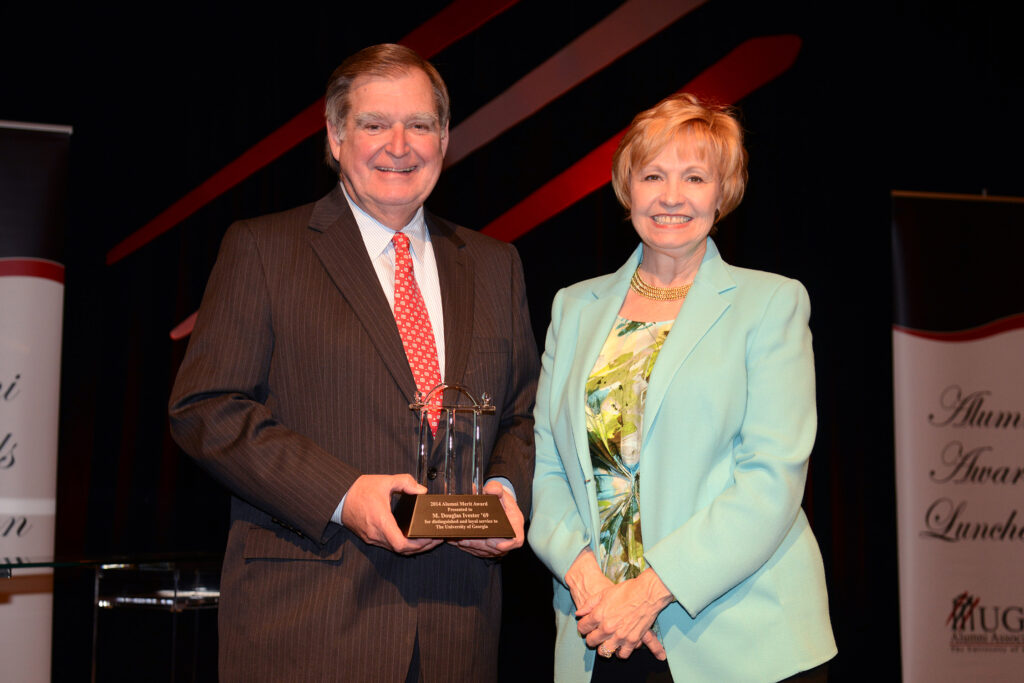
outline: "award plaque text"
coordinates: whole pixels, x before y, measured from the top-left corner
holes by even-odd
[[[419,482],[424,485],[439,474],[436,468],[427,468],[431,435],[427,411],[440,411],[440,422],[436,437],[443,440],[443,493],[413,495],[402,494],[394,511],[399,528],[407,538],[475,539],[486,538],[511,538],[515,535],[498,497],[482,493],[482,453],[479,424],[480,416],[493,414],[496,410],[485,392],[478,403],[464,386],[440,384],[423,396],[417,393],[417,401],[409,406],[420,415],[418,456]],[[444,400],[446,390],[456,397],[450,403]],[[436,394],[443,398],[439,403],[432,399]]]

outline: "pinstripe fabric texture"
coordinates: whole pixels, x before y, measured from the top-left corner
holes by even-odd
[[[170,402],[172,434],[185,451],[233,492],[231,526],[221,580],[220,663],[221,681],[403,681],[418,636],[425,681],[493,681],[500,621],[500,564],[476,558],[446,545],[422,555],[402,557],[365,543],[330,519],[342,495],[362,473],[416,473],[417,418],[409,408],[415,385],[388,302],[378,283],[349,207],[338,188],[315,204],[233,225],[225,235]],[[427,215],[444,300],[445,378],[491,394],[499,413],[482,424],[486,477],[506,477],[513,483],[522,509],[529,511],[533,462],[532,410],[538,370],[535,342],[530,329],[520,262],[513,247]],[[427,484],[438,491],[443,476]]]

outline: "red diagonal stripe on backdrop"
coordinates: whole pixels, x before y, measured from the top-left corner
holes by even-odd
[[[106,264],[110,265],[127,256],[180,223],[198,210],[324,128],[324,100],[321,98],[238,157],[111,249],[106,256]],[[518,2],[518,0],[455,0],[437,14],[399,41],[428,59]]]
[[[487,225],[481,232],[505,241],[513,241],[594,191],[610,182],[612,156],[626,130],[623,130]],[[795,34],[754,38],[746,41],[680,89],[724,102],[735,102],[782,74],[792,66],[801,47],[802,40]],[[194,313],[171,330],[170,337],[176,340],[189,336],[196,318]]]
[[[169,334],[170,338],[176,341],[189,336],[194,328],[198,311],[192,313],[185,319],[171,330]]]
[[[429,59],[456,41],[469,34],[495,17],[516,4],[520,0],[455,0],[436,15],[398,42],[412,49],[426,59]]]
[[[513,241],[611,181],[612,156],[625,133],[624,129],[483,228],[482,232],[505,241]],[[779,76],[793,65],[801,45],[801,39],[794,35],[779,35],[747,40],[688,83],[680,90],[727,103],[733,103]]]

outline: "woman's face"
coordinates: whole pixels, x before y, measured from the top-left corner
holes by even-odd
[[[631,201],[631,220],[645,247],[675,257],[686,257],[703,250],[706,239],[714,223],[715,213],[721,202],[721,184],[713,166],[695,154],[687,136],[682,136],[664,148],[649,162],[632,173],[630,185]]]

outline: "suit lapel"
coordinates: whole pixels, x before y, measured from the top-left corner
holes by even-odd
[[[465,244],[448,224],[425,211],[424,215],[429,233],[437,267],[443,305],[445,352],[445,383],[461,383],[468,360],[473,328],[474,276],[473,267],[465,252]],[[480,387],[468,387],[472,391],[482,391]]]
[[[713,241],[709,237],[706,252],[693,284],[665,342],[660,352],[650,378],[645,399],[642,434],[642,443],[647,444],[647,435],[656,421],[661,405],[673,378],[697,345],[731,305],[727,292],[735,288],[735,283],[726,268]]]
[[[315,205],[309,226],[309,239],[311,247],[365,329],[387,368],[409,401],[414,401],[415,382],[388,302],[380,286],[376,273],[363,245],[362,237],[340,188],[336,186],[334,190]]]

